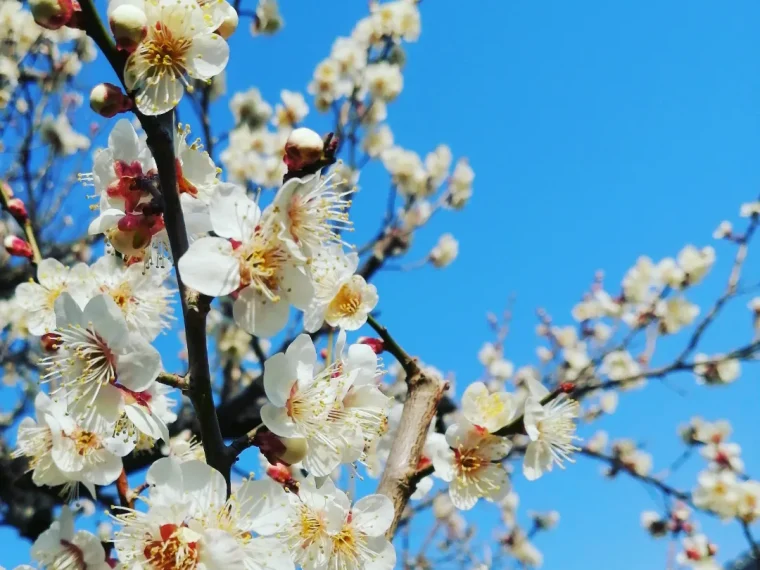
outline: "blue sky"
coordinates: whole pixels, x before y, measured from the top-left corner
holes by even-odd
[[[488,335],[484,314],[503,309],[510,294],[517,296],[506,354],[518,365],[535,363],[535,308],[544,306],[560,324],[570,324],[569,310],[589,284],[596,269],[605,269],[611,290],[639,255],[674,256],[684,244],[709,245],[713,229],[722,219],[736,219],[740,202],[754,199],[760,186],[760,113],[760,69],[756,28],[760,6],[747,0],[721,7],[708,1],[660,3],[649,0],[635,3],[483,0],[477,3],[438,0],[422,2],[423,31],[419,43],[408,46],[404,92],[388,109],[397,144],[424,154],[445,141],[457,156],[468,156],[476,174],[474,199],[463,212],[443,214],[416,238],[410,260],[424,256],[442,232],[452,232],[460,242],[460,258],[448,269],[382,274],[377,281],[383,322],[409,351],[444,371],[455,371],[459,388],[481,376],[476,352]],[[530,485],[518,472],[513,481],[524,509],[558,509],[563,517],[557,530],[536,540],[545,553],[545,569],[580,570],[613,564],[619,570],[665,567],[666,545],[652,542],[639,527],[639,512],[659,506],[638,483],[624,479],[604,481],[598,464],[583,459]],[[622,396],[618,413],[597,424],[615,437],[634,437],[655,454],[655,472],[666,467],[680,452],[675,427],[697,414],[710,419],[731,418],[750,474],[760,474],[760,452],[748,446],[760,429],[760,418],[755,412],[757,367],[745,366],[743,378],[729,388],[697,389],[689,373],[674,377],[671,384],[687,391],[686,397],[660,384]],[[349,34],[354,22],[366,13],[365,2],[334,0],[328,3],[282,2],[286,28],[276,37],[251,39],[243,25],[233,39],[227,86],[230,92],[257,85],[268,102],[276,102],[280,89],[304,90],[316,63],[328,54],[334,36]],[[356,201],[357,241],[376,230],[388,187],[388,177],[377,164],[364,171]],[[704,342],[708,353],[746,344],[752,334],[745,300],[739,300]],[[715,243],[719,260],[712,274],[690,298],[707,303],[721,290],[730,266],[731,247]],[[728,560],[746,548],[737,525],[706,521],[704,528],[721,546],[721,560]],[[487,538],[497,527],[496,509],[485,507],[476,510],[481,537]],[[695,458],[672,482],[689,489],[701,464]],[[216,104],[214,127],[224,130],[232,121],[224,100]],[[88,87],[107,77],[101,61],[81,77]],[[28,561],[26,546],[3,554],[7,565]],[[329,123],[315,113],[305,122],[320,131]],[[760,279],[756,258],[749,257],[747,276]],[[661,362],[679,345],[677,340],[658,357]],[[0,539],[13,538],[9,531],[0,528]],[[167,362],[175,350],[167,347]]]

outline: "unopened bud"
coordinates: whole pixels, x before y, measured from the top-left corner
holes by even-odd
[[[229,9],[225,11],[225,16],[220,25],[215,32],[224,39],[228,39],[237,29],[239,22],[239,18],[236,10],[228,4]]]
[[[122,92],[120,88],[110,83],[100,83],[94,87],[90,93],[90,107],[96,113],[109,119],[119,113],[129,110],[132,106],[132,100]]]
[[[292,131],[286,143],[284,161],[290,171],[297,171],[316,162],[321,158],[324,148],[324,143],[319,134],[310,129],[301,127]]]
[[[17,236],[9,235],[4,240],[4,246],[6,250],[10,255],[20,257],[33,258],[33,253],[30,244]]]
[[[74,11],[72,0],[30,0],[29,6],[35,21],[39,25],[44,28],[54,30],[58,29],[69,23]]]
[[[24,202],[19,198],[10,198],[7,203],[7,209],[13,216],[18,222],[22,224],[26,222],[28,218],[28,214]]]
[[[306,456],[307,450],[306,440],[303,438],[281,438],[281,439],[285,449],[278,454],[280,460],[287,465],[291,465],[300,462]]]
[[[40,338],[40,342],[43,349],[47,352],[56,352],[59,348],[61,344],[61,338],[59,334],[55,333],[46,333]]]
[[[144,11],[138,7],[131,4],[124,3],[117,6],[109,13],[109,23],[118,48],[131,53],[147,35],[147,17]]]
[[[382,339],[375,338],[371,337],[361,337],[358,341],[359,344],[365,344],[369,346],[377,355],[381,354],[384,350],[384,343]]]

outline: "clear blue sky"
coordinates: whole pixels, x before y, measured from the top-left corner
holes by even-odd
[[[455,371],[460,388],[481,375],[475,353],[488,335],[485,312],[502,310],[510,293],[518,295],[506,355],[518,365],[535,363],[534,309],[542,305],[563,324],[597,269],[604,268],[612,285],[642,253],[657,258],[675,254],[685,243],[708,244],[719,220],[736,217],[740,202],[754,199],[760,187],[760,71],[757,28],[760,6],[743,0],[719,7],[714,2],[559,2],[434,0],[421,3],[423,30],[419,43],[409,46],[403,94],[388,110],[397,143],[423,154],[445,141],[457,156],[468,156],[476,173],[474,198],[464,212],[443,214],[416,240],[411,260],[424,255],[443,232],[452,231],[460,242],[460,258],[448,269],[384,274],[377,280],[383,321],[407,349],[444,371]],[[599,475],[600,465],[581,459],[577,464],[530,484],[518,473],[513,480],[524,509],[558,509],[563,517],[557,530],[538,539],[548,570],[583,570],[600,567],[634,570],[665,567],[666,546],[650,540],[639,527],[639,512],[659,506],[639,484],[623,478],[608,482]],[[285,1],[282,7],[287,27],[276,37],[251,39],[244,28],[233,38],[227,85],[231,92],[255,85],[274,104],[280,89],[304,90],[316,63],[328,54],[334,36],[345,35],[366,11],[365,2],[338,0],[327,3]],[[618,414],[596,425],[614,436],[636,438],[655,454],[655,471],[666,467],[680,452],[675,427],[697,413],[709,419],[732,418],[737,440],[747,446],[759,432],[757,368],[748,367],[738,383],[723,389],[697,389],[688,373],[671,382],[689,393],[685,397],[660,385],[622,396]],[[357,238],[375,231],[388,186],[388,176],[375,164],[364,171],[356,206]],[[743,300],[705,341],[709,352],[745,343],[752,332]],[[737,526],[708,521],[704,529],[721,545],[721,561],[731,558],[746,548]],[[730,249],[717,244],[718,265],[693,299],[704,301],[714,297],[724,281]],[[495,508],[477,508],[482,537],[490,536],[497,522]],[[674,482],[683,489],[692,486],[699,461],[694,459]],[[749,448],[744,452],[748,471],[760,477],[760,451]],[[232,122],[224,101],[217,104],[214,125],[223,130]],[[8,565],[28,560],[25,546],[3,555]],[[306,124],[323,131],[328,124],[314,114]],[[756,258],[750,256],[747,274],[760,278]],[[99,71],[83,75],[88,86],[105,77]],[[0,539],[13,536],[0,529]]]

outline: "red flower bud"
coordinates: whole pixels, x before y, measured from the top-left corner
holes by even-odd
[[[358,341],[359,344],[365,344],[369,346],[377,355],[381,354],[384,350],[384,341],[381,339],[370,337],[361,337]]]
[[[4,246],[6,250],[11,256],[24,257],[31,259],[33,256],[32,248],[28,242],[16,236],[10,235],[4,239]]]
[[[565,382],[561,384],[560,385],[560,391],[564,393],[570,393],[574,390],[575,386],[574,383],[570,382]]]
[[[24,224],[28,218],[28,214],[23,201],[19,198],[10,198],[7,203],[7,209],[20,224]]]
[[[74,6],[71,0],[30,0],[29,6],[35,21],[39,25],[44,28],[54,30],[58,29],[68,24],[71,19],[74,12]]]
[[[120,88],[110,83],[102,83],[95,86],[90,93],[90,106],[93,111],[106,118],[110,118],[119,113],[127,111],[132,108],[132,99],[122,92]]]
[[[313,130],[306,128],[297,128],[291,132],[286,143],[284,161],[287,166],[289,171],[298,171],[318,161],[322,156],[324,148],[324,143],[321,137]]]

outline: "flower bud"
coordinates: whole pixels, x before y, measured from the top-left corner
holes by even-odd
[[[215,32],[226,40],[236,31],[239,22],[239,18],[236,10],[230,6],[229,10],[226,11],[225,16],[220,25]]]
[[[435,267],[440,268],[446,267],[454,261],[458,254],[458,242],[450,233],[442,235],[437,244],[432,250],[429,256],[430,261]]]
[[[116,6],[109,14],[109,23],[118,48],[131,53],[137,46],[147,36],[147,17],[144,11],[138,7],[127,3]]]
[[[33,258],[33,253],[30,244],[17,236],[9,235],[4,238],[4,246],[6,250],[10,255],[20,257]]]
[[[290,171],[297,171],[316,162],[321,158],[324,148],[324,143],[321,137],[314,131],[310,129],[301,127],[292,131],[286,143],[284,161]]]
[[[375,354],[381,354],[384,350],[384,343],[382,339],[375,338],[371,337],[361,337],[358,341],[359,344],[363,344],[367,345],[372,349]]]
[[[20,224],[24,224],[28,218],[28,214],[24,202],[19,198],[10,198],[7,203],[7,209]]]
[[[29,6],[35,21],[39,25],[44,28],[54,30],[61,28],[68,23],[71,18],[74,11],[72,0],[30,0]]]
[[[129,110],[132,106],[132,100],[122,92],[120,88],[110,83],[100,83],[94,87],[90,93],[90,106],[92,110],[103,117],[110,118],[119,113]]]
[[[299,462],[306,456],[307,450],[306,440],[303,438],[280,438],[283,445],[284,449],[278,453],[279,459],[288,466]]]

